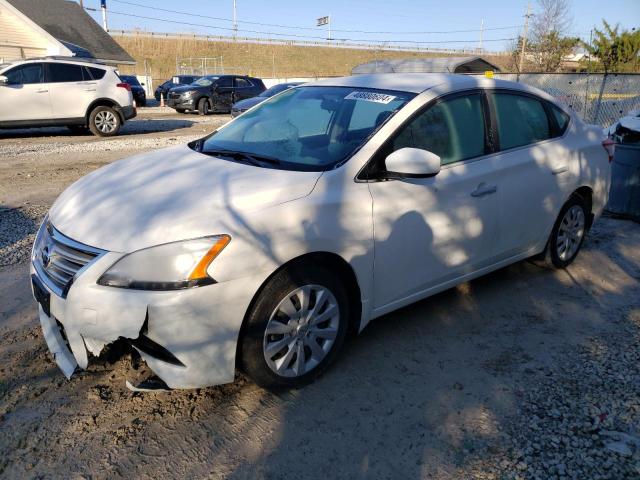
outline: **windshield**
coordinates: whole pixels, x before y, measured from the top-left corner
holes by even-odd
[[[346,159],[380,126],[415,95],[411,93],[346,87],[309,87],[290,89],[262,103],[257,107],[223,127],[199,143],[199,149],[202,153],[231,152],[241,152],[258,157],[267,157],[278,160],[282,168],[319,171],[328,169]]]
[[[203,86],[210,86],[220,77],[214,76],[206,76],[198,79],[192,83],[192,85]]]

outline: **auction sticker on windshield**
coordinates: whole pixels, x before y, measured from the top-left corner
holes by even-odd
[[[381,93],[361,91],[354,91],[345,97],[345,100],[360,100],[378,103],[387,104],[394,100],[396,96]]]

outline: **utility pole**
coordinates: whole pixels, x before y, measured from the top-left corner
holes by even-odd
[[[484,23],[484,19],[481,19],[480,37],[479,40],[479,51],[482,55],[483,51],[483,43]]]
[[[237,15],[236,0],[233,0],[233,28],[234,32],[233,34],[234,40],[237,39]]]
[[[107,13],[106,0],[101,0],[101,8],[103,20],[103,27],[104,31],[108,31],[107,17]]]
[[[79,0],[79,4],[81,8],[84,8],[83,1],[84,0]]]
[[[522,44],[521,55],[519,60],[518,75],[522,73],[525,54],[526,48],[526,44],[528,32],[528,23],[529,19],[532,14],[530,13],[531,9],[531,4],[529,1],[527,8],[527,12],[525,16],[524,30],[522,40]]]

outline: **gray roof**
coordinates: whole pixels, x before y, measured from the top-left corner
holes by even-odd
[[[422,58],[392,59],[378,60],[358,65],[352,69],[352,74],[379,73],[481,73],[488,70],[501,71],[498,67],[484,59],[477,56],[469,56],[467,57],[444,57]]]
[[[501,88],[531,92],[553,102],[553,97],[540,90],[521,83],[495,79],[489,79],[482,75],[465,75],[441,73],[383,73],[381,74],[367,74],[344,77],[333,77],[306,84],[304,86],[334,86],[377,89],[410,92],[418,94],[437,87],[441,90],[454,91],[478,88]]]
[[[89,51],[95,58],[110,63],[135,63],[134,59],[106,32],[93,19],[79,4],[73,1],[61,0],[7,0],[11,5],[52,36],[67,46],[71,44],[81,49]]]

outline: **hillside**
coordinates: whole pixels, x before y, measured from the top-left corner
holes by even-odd
[[[209,71],[213,74],[215,65],[223,64],[226,73],[241,73],[261,77],[308,77],[349,75],[353,67],[359,64],[377,59],[404,58],[424,58],[444,55],[426,53],[354,49],[311,46],[259,44],[255,43],[207,41],[187,38],[167,39],[141,36],[137,37],[114,35],[115,40],[139,62],[136,67],[123,67],[122,72],[143,74],[145,59],[151,75],[155,81],[165,79],[176,73],[176,58],[180,58],[183,64],[189,64],[188,58],[205,57],[217,60],[208,60]],[[505,56],[484,56],[489,60],[503,68],[507,60]],[[202,65],[202,60],[194,60],[190,63],[198,68]]]

